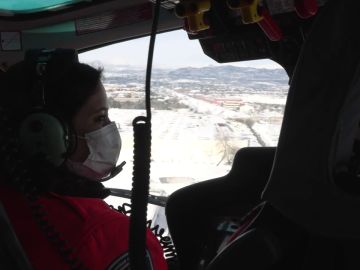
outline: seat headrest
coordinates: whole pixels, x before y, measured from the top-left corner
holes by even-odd
[[[242,180],[249,179],[249,181],[255,181],[254,178],[263,178],[265,173],[266,176],[266,181],[271,171],[276,149],[275,147],[246,147],[240,149],[236,154],[233,161],[232,167],[229,173],[229,177],[237,177],[241,176]]]
[[[357,13],[360,7],[360,1],[355,0],[335,1],[328,2],[315,22],[312,30],[305,43],[300,56],[289,91],[283,122],[273,169],[269,182],[263,194],[263,198],[267,200],[285,216],[312,231],[330,236],[337,236],[360,237],[360,220],[358,213],[360,206],[360,196],[355,196],[346,192],[336,184],[335,177],[337,171],[348,164],[353,154],[353,144],[358,131],[360,116],[360,35],[352,31],[360,25]]]

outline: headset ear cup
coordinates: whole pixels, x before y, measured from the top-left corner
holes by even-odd
[[[19,130],[19,136],[21,148],[27,158],[36,159],[48,162],[56,167],[60,166],[64,161],[66,159],[70,143],[69,140],[69,134],[68,129],[61,120],[54,116],[45,112],[37,112],[29,115],[22,121]]]

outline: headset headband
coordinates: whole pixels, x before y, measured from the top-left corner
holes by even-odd
[[[36,66],[50,63],[62,66],[63,65],[67,65],[70,63],[74,63],[78,62],[78,56],[76,50],[72,49],[31,49],[26,52],[25,57],[25,62],[33,64],[33,65],[36,64]]]
[[[28,71],[31,75],[34,80],[33,83],[32,95],[34,100],[33,103],[34,107],[44,107],[45,103],[45,87],[47,76],[57,76],[57,74],[65,71],[73,64],[78,62],[78,56],[76,50],[72,49],[33,49],[27,51],[25,55],[25,65]]]

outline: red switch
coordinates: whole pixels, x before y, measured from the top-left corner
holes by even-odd
[[[295,10],[299,17],[305,19],[315,15],[317,13],[318,9],[318,5],[316,1],[317,0],[295,0]]]
[[[274,41],[278,41],[282,39],[283,37],[283,33],[279,26],[278,25],[273,19],[267,9],[263,8],[260,8],[259,11],[260,16],[264,18],[260,21],[256,23],[261,27],[261,28],[270,40]]]

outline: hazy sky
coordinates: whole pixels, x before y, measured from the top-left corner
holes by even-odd
[[[181,30],[178,30],[157,35],[156,40],[154,57],[153,62],[153,67],[164,68],[174,68],[191,66],[196,67],[215,65],[220,65],[218,63],[204,54],[198,41],[196,40],[189,40],[185,31]],[[87,52],[80,55],[80,60],[87,62],[98,61],[103,63],[139,66],[146,66],[147,57],[149,42],[149,37],[146,37],[109,46]],[[281,68],[278,64],[270,60],[258,60],[254,61],[238,62],[226,63],[232,65],[265,68]]]

